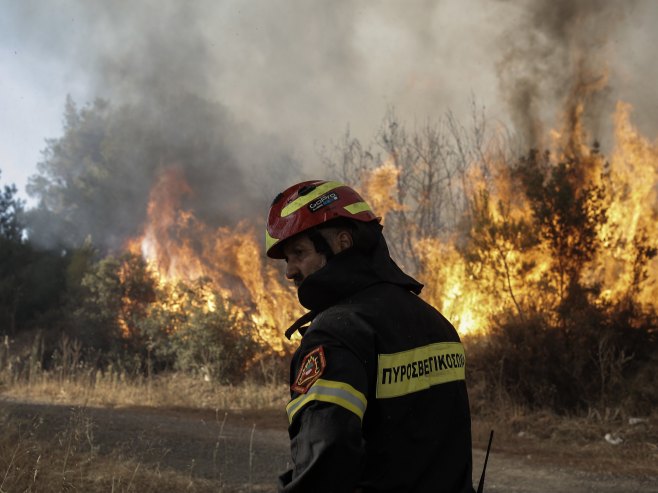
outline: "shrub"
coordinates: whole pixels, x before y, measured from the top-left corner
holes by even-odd
[[[560,413],[576,412],[595,408],[622,407],[629,412],[646,412],[658,393],[658,380],[646,377],[656,366],[655,356],[652,352],[658,323],[655,314],[637,310],[631,311],[619,305],[590,305],[569,313],[567,327],[547,313],[536,313],[533,317],[523,320],[511,313],[506,313],[493,324],[491,332],[482,340],[471,341],[469,354],[471,381],[480,381],[486,401],[492,402],[504,397],[520,405],[535,409],[547,408]]]
[[[159,363],[167,362],[177,370],[203,375],[207,379],[224,382],[235,382],[243,379],[248,365],[257,353],[257,346],[254,340],[255,326],[242,313],[232,308],[231,304],[212,294],[212,301],[207,299],[207,283],[200,279],[195,286],[179,284],[177,289],[180,293],[175,311],[157,302],[137,325],[146,338],[150,358]]]

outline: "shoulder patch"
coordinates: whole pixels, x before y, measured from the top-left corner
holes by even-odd
[[[326,361],[322,345],[309,352],[303,359],[293,385],[291,385],[291,390],[300,393],[306,393],[309,389],[320,377],[323,373],[326,367]]]

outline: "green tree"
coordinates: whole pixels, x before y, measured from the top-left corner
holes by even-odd
[[[62,273],[67,259],[59,253],[35,249],[26,238],[22,219],[24,211],[24,202],[16,196],[17,192],[15,185],[5,185],[0,193],[0,331],[14,335],[22,330],[32,328],[43,328],[52,329],[57,323],[61,298],[65,287],[63,281]]]
[[[24,228],[21,218],[24,211],[24,202],[16,196],[17,192],[17,187],[13,184],[11,185],[5,185],[0,188],[0,238],[18,243],[21,243]],[[0,169],[0,178],[2,173]]]
[[[80,283],[80,293],[69,302],[74,306],[70,321],[75,337],[83,341],[85,346],[99,350],[111,358],[124,351],[139,353],[143,347],[143,339],[138,328],[140,322],[146,315],[148,306],[154,299],[155,281],[149,272],[143,259],[138,256],[127,254],[119,258],[108,256],[98,261],[84,274]],[[70,276],[75,275],[69,270]]]
[[[22,210],[22,204],[15,196],[17,191],[15,185],[4,185],[0,190],[0,326],[5,333],[16,334],[16,318],[21,292],[21,283],[19,269],[25,262],[26,253],[22,243],[21,234],[21,228],[18,216],[19,211]]]
[[[66,102],[64,117],[64,134],[61,138],[48,140],[42,161],[37,165],[39,173],[31,177],[27,189],[29,194],[40,202],[28,215],[31,239],[51,247],[62,243],[70,247],[78,247],[89,237],[96,245],[118,247],[123,239],[134,234],[146,208],[148,190],[143,190],[143,178],[133,175],[139,172],[138,156],[127,156],[117,151],[120,146],[117,140],[125,137],[116,126],[116,116],[108,102],[99,99],[79,110],[69,96]],[[143,136],[135,135],[125,141],[125,146],[136,146],[135,140]]]
[[[120,261],[113,257],[108,257],[99,261],[84,276],[81,282],[82,296],[76,300],[80,304],[72,310],[70,321],[73,335],[83,341],[84,345],[105,352],[115,349],[120,346],[121,330],[118,319],[121,308],[122,289],[119,274]]]

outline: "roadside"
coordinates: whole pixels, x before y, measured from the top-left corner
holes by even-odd
[[[45,440],[66,429],[74,418],[85,422],[98,454],[117,454],[158,470],[175,470],[190,477],[210,480],[216,491],[275,491],[274,482],[277,475],[289,466],[287,423],[284,411],[215,411],[174,408],[129,407],[113,408],[91,407],[82,408],[63,405],[28,403],[4,399],[0,403],[0,409],[14,419],[22,421],[39,420],[38,435]],[[630,492],[658,492],[658,466],[631,474],[614,474],[614,469],[603,470],[595,455],[584,461],[575,460],[573,452],[564,447],[564,453],[552,446],[546,448],[539,442],[515,436],[523,445],[516,448],[510,436],[495,439],[487,471],[486,492],[529,493],[568,492],[572,493],[599,492],[619,493]],[[484,451],[476,449],[474,453],[474,479],[478,479],[484,459]],[[490,423],[474,425],[474,438],[477,446],[481,444],[481,436]]]

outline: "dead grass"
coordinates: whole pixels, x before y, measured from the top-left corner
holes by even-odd
[[[253,409],[283,409],[287,402],[288,390],[286,385],[274,383],[266,384],[247,381],[239,385],[222,385],[189,375],[174,373],[149,378],[143,377],[129,377],[122,373],[100,371],[82,372],[63,378],[55,372],[42,372],[27,379],[10,378],[11,376],[0,377],[0,390],[3,395],[18,400],[77,405],[82,406],[105,406],[109,407],[124,406],[179,407],[206,409],[248,410]]]
[[[173,492],[215,492],[264,491],[256,485],[246,485],[242,488],[227,488],[221,481],[196,478],[188,474],[145,465],[131,458],[122,456],[115,452],[100,455],[99,448],[94,441],[91,423],[82,410],[74,410],[67,428],[48,440],[40,438],[42,421],[38,418],[27,421],[13,418],[0,411],[0,492],[41,492],[46,493],[68,491],[101,492]]]
[[[658,412],[643,417],[638,423],[620,410],[591,411],[588,416],[563,417],[546,411],[530,411],[514,404],[502,394],[497,402],[483,402],[481,389],[473,388],[471,394],[473,413],[473,441],[476,448],[485,448],[490,429],[495,429],[493,450],[535,459],[539,462],[597,472],[658,477]],[[98,455],[84,421],[72,422],[68,432],[47,443],[36,439],[33,432],[39,423],[2,423],[0,458],[0,493],[11,491],[59,491],[70,489],[81,491],[223,491],[219,482],[192,478],[176,472],[150,469],[136,461],[116,454]],[[19,378],[7,372],[0,373],[0,394],[17,400],[80,406],[176,408],[246,411],[254,415],[263,414],[263,410],[283,410],[287,401],[287,385],[277,383],[267,384],[247,382],[237,386],[221,385],[188,375],[170,374],[153,377],[130,377],[123,373],[81,370],[64,375],[53,372],[30,372],[29,378]],[[622,441],[616,445],[606,441],[606,435]]]
[[[658,412],[637,422],[637,418],[625,416],[612,411],[606,416],[595,413],[582,417],[566,417],[543,411],[526,412],[517,408],[508,407],[489,414],[485,417],[475,417],[473,421],[473,438],[474,446],[482,449],[486,447],[490,429],[496,430],[492,450],[527,457],[543,463],[600,473],[636,476],[658,477]]]
[[[240,410],[251,414],[257,410],[283,410],[286,404],[287,386],[275,383],[267,384],[248,382],[236,386],[222,385],[189,375],[174,373],[150,378],[130,376],[120,371],[91,371],[84,368],[66,372],[45,372],[35,369],[18,373],[6,368],[0,375],[0,393],[3,397],[21,401],[74,406],[68,426],[53,436],[50,430],[43,429],[43,418],[38,417],[28,420],[11,417],[0,408],[0,493],[81,491],[88,492],[218,492],[229,493],[269,491],[268,487],[255,484],[246,484],[241,487],[227,486],[220,477],[212,479],[193,477],[191,473],[161,468],[141,462],[132,456],[127,456],[117,449],[99,453],[100,446],[95,442],[92,423],[83,410],[88,407],[136,407]]]

